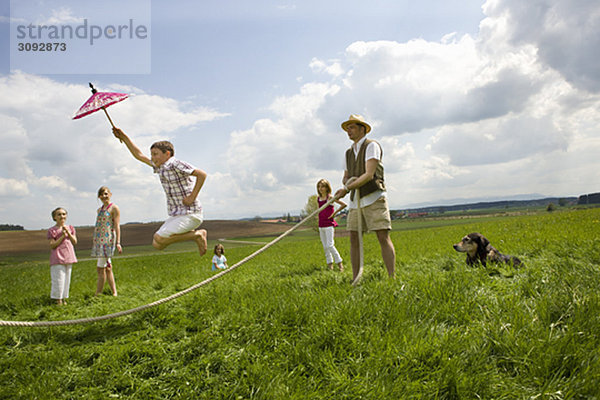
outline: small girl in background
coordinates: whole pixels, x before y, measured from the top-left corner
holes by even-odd
[[[334,229],[337,225],[334,219],[335,215],[345,208],[347,204],[337,199],[334,203],[338,203],[340,206],[336,211],[333,203],[322,210],[319,214],[319,222],[318,224],[320,237],[324,250],[329,270],[333,270],[333,263],[335,262],[338,266],[340,271],[343,271],[342,259],[334,245]],[[316,184],[318,196],[317,200],[318,204],[318,208],[320,208],[331,199],[332,188],[329,182],[325,179],[321,179]]]
[[[98,277],[97,281],[96,296],[102,294],[106,280],[112,292],[113,296],[117,296],[117,291],[110,257],[114,254],[115,248],[122,254],[122,248],[120,242],[121,233],[120,230],[120,211],[117,205],[110,202],[112,195],[108,187],[103,186],[98,189],[98,197],[103,204],[97,211],[97,217],[94,231],[91,257],[98,257],[97,268],[97,273]]]
[[[217,244],[214,249],[214,255],[212,259],[212,271],[229,268],[228,267],[227,260],[224,254],[224,246],[221,244]]]
[[[59,207],[52,211],[52,218],[56,223],[53,227],[49,228],[47,234],[51,250],[50,256],[51,284],[51,299],[55,300],[57,305],[67,305],[66,299],[69,297],[69,291],[72,267],[72,264],[77,262],[74,247],[77,242],[75,227],[66,224],[67,212],[64,208]]]

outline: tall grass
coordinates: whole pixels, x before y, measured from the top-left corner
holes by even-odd
[[[391,234],[397,251],[397,280],[388,280],[374,235],[365,236],[365,277],[360,287],[350,287],[349,259],[345,273],[326,271],[322,249],[317,235],[311,240],[285,240],[225,277],[189,295],[151,310],[108,322],[56,328],[0,328],[0,398],[44,398],[359,399],[595,399],[600,395],[600,209],[514,217],[474,219],[466,223],[411,229],[409,222]],[[118,311],[162,298],[210,276],[210,259],[191,252],[167,255],[156,254],[114,261],[120,297],[94,297],[95,263],[86,260],[75,267],[69,307],[58,307],[48,304],[49,274],[45,263],[22,263],[0,270],[0,318],[14,320],[69,319]],[[450,246],[471,230],[482,232],[502,252],[519,256],[526,266],[517,269],[506,267],[470,268]],[[230,266],[258,247],[228,248]],[[347,238],[339,238],[336,245],[345,258],[349,252]]]

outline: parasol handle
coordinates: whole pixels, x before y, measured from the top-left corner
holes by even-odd
[[[116,128],[106,109],[106,107],[102,107],[102,109],[107,117],[110,123],[113,128]],[[119,139],[122,144],[123,142],[123,140],[121,139]]]
[[[112,127],[115,128],[115,126],[107,111],[105,107],[102,107],[102,109],[106,115]]]

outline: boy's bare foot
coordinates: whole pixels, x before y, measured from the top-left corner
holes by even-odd
[[[329,265],[328,263],[328,268],[329,270],[333,270],[334,269],[333,264],[334,263],[330,263]]]
[[[342,263],[339,263],[338,265],[340,273],[341,272],[344,270],[344,267]]]
[[[206,253],[207,249],[207,231],[203,229],[195,231],[197,245],[199,250],[200,256],[202,256]]]

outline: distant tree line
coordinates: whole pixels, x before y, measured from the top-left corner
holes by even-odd
[[[0,231],[19,231],[24,230],[24,227],[20,225],[2,224],[0,224]]]
[[[597,193],[587,194],[579,196],[577,203],[578,205],[591,204],[596,204],[600,203],[600,192]]]
[[[560,198],[552,197],[548,198],[525,200],[507,200],[471,203],[442,206],[433,206],[408,209],[404,211],[411,213],[441,213],[455,211],[479,210],[493,208],[527,207],[544,207],[551,203],[558,203],[561,207],[576,202],[577,198],[573,197]]]

